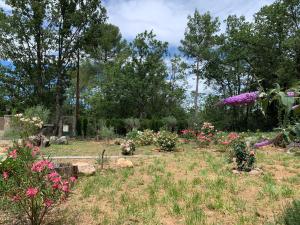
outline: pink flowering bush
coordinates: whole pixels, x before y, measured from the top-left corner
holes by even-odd
[[[184,141],[182,142],[187,143],[191,140],[194,140],[196,137],[196,132],[193,130],[189,129],[185,129],[181,131],[180,132],[180,137],[183,138]]]
[[[47,214],[57,205],[66,199],[70,193],[70,189],[76,178],[72,177],[68,179],[63,179],[55,170],[55,165],[50,160],[43,158],[38,148],[29,144],[25,146],[16,146],[6,149],[6,154],[4,158],[2,158],[0,165],[0,198],[7,203],[8,207],[5,209],[19,215],[15,217],[25,219],[30,225],[38,225],[42,224]]]

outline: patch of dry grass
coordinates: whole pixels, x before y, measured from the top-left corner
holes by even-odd
[[[147,224],[151,225],[158,224],[185,224],[189,225],[210,224],[273,224],[275,216],[282,211],[283,206],[295,198],[300,198],[300,158],[276,150],[268,151],[262,150],[258,152],[257,166],[263,169],[264,175],[234,174],[230,171],[233,165],[228,164],[226,154],[213,151],[213,149],[197,149],[190,145],[184,145],[185,152],[167,153],[158,158],[140,159],[134,159],[135,168],[131,169],[118,169],[110,168],[91,177],[80,178],[73,195],[68,202],[64,204],[54,218],[49,218],[49,224],[99,224],[103,225],[132,224]],[[84,148],[88,150],[92,143],[85,143]]]

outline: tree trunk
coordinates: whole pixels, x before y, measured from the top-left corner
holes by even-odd
[[[199,81],[200,77],[199,70],[199,61],[197,61],[196,66],[196,86],[195,95],[194,102],[195,114],[197,114],[198,110],[198,103],[199,89],[198,91],[199,87]]]
[[[80,52],[78,48],[77,57],[77,67],[76,84],[76,100],[75,117],[75,129],[77,126],[77,124],[79,120],[80,116]]]

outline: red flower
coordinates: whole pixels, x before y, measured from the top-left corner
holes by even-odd
[[[26,194],[28,197],[33,198],[37,195],[38,191],[38,188],[31,187],[27,189]]]
[[[3,179],[6,180],[8,179],[9,175],[7,171],[4,171],[2,175],[3,175]]]
[[[12,201],[15,202],[17,202],[21,200],[21,197],[18,195],[16,195],[12,197]]]
[[[54,164],[51,162],[47,160],[40,160],[42,161],[38,161],[32,164],[31,170],[34,172],[40,172],[47,168],[50,169],[54,169]]]
[[[11,158],[16,159],[17,157],[17,150],[15,149],[9,153],[8,156]]]
[[[26,147],[31,148],[33,148],[34,147],[32,143],[28,142],[26,143]]]
[[[47,208],[51,207],[53,205],[54,201],[50,199],[45,199],[44,203]]]
[[[54,183],[52,186],[53,189],[60,189],[60,186],[62,186],[58,183]]]
[[[75,182],[77,179],[77,178],[73,176],[69,178],[71,182]]]
[[[31,153],[32,157],[34,157],[38,154],[40,153],[40,148],[36,146],[37,147],[34,147]]]

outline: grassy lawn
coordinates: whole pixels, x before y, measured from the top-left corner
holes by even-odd
[[[93,176],[80,178],[72,196],[60,209],[60,213],[54,213],[55,217],[50,220],[50,224],[99,224],[103,225],[132,224],[162,224],[166,225],[181,224],[193,225],[210,224],[230,225],[237,224],[273,224],[277,214],[281,212],[285,204],[295,198],[300,198],[300,158],[274,149],[268,150],[260,150],[257,155],[257,166],[265,172],[261,175],[233,174],[231,170],[233,165],[227,163],[226,154],[217,152],[210,148],[206,149],[198,149],[191,145],[185,145],[183,152],[163,153],[158,158],[133,159],[134,169],[117,169],[112,167]],[[67,146],[60,147],[54,146],[48,152],[55,152],[63,155],[68,147],[73,146],[69,151],[74,155],[83,153],[89,155],[97,152],[100,147],[92,142],[77,142]],[[114,147],[110,149],[118,149],[119,146]],[[140,151],[144,151],[143,147]]]
[[[106,152],[105,155],[120,155],[121,153],[120,146],[115,144],[102,141],[103,142],[89,141],[79,141],[75,140],[77,141],[72,141],[67,145],[52,145],[49,147],[45,148],[41,151],[47,155],[54,156],[98,156],[105,148]],[[155,151],[156,147],[154,146],[145,146],[141,147],[137,147],[135,154],[153,154],[158,151]]]

